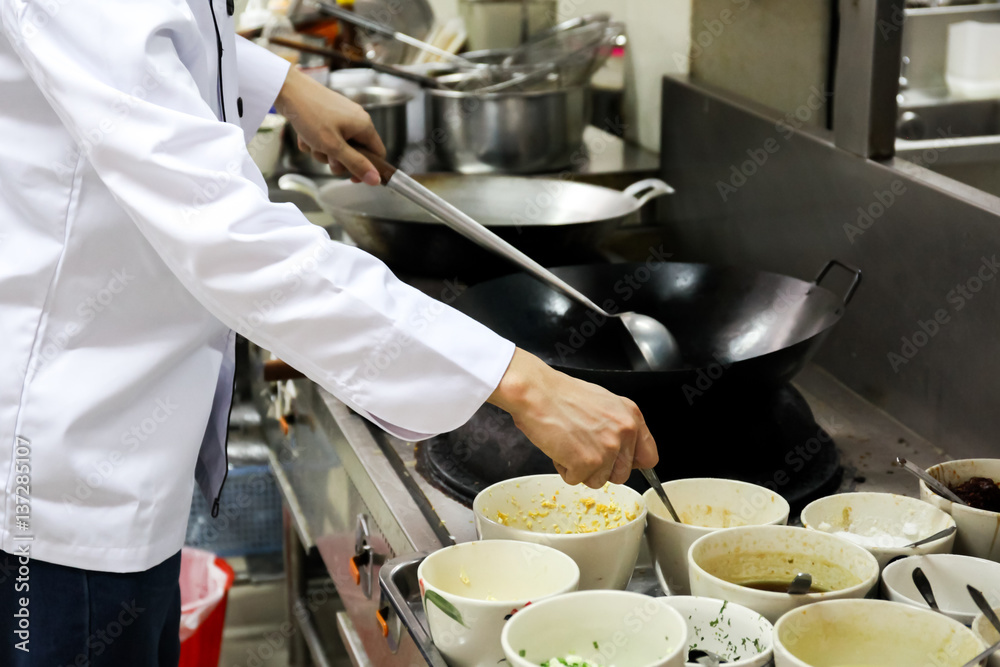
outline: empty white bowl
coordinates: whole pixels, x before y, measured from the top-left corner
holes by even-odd
[[[609,484],[597,491],[583,485],[571,486],[566,484],[558,474],[514,478],[493,485],[480,492],[473,503],[477,531],[482,539],[509,539],[543,544],[559,550],[573,558],[580,568],[580,589],[624,589],[630,580],[641,544],[646,515],[646,507],[641,495],[629,487]],[[592,530],[596,532],[575,532],[580,530]]]
[[[698,539],[689,550],[689,573],[692,594],[728,600],[753,609],[773,623],[783,614],[792,608],[828,599],[861,598],[870,592],[878,581],[879,569],[877,561],[867,550],[846,540],[824,533],[790,526],[748,526],[717,531]],[[826,591],[799,595],[753,588],[745,584],[765,582],[790,583],[800,571],[811,574],[815,586]]]
[[[664,483],[663,487],[683,523],[679,524],[673,521],[666,508],[652,488],[642,494],[648,508],[647,523],[647,537],[650,548],[672,595],[685,595],[690,592],[687,553],[690,547],[698,538],[721,529],[747,525],[786,524],[789,514],[789,505],[781,496],[761,486],[733,480],[710,478],[693,478],[675,480]]]
[[[932,504],[953,516],[958,527],[954,549],[956,553],[988,559],[996,561],[1000,560],[1000,514],[993,512],[955,504],[931,491],[924,482],[919,481],[921,499]],[[995,480],[1000,480],[1000,459],[966,459],[945,462],[928,468],[926,472],[948,486],[953,487],[975,477],[985,477]]]
[[[773,654],[773,626],[768,620],[753,610],[731,602],[711,598],[691,596],[671,596],[663,598],[663,602],[680,612],[688,627],[688,651],[698,648],[710,651],[726,659],[726,667],[763,667],[771,661]],[[699,663],[687,662],[687,667],[701,667]]]
[[[897,557],[928,553],[950,553],[955,540],[954,534],[917,547],[905,548],[906,544],[922,539],[956,524],[954,519],[945,512],[927,503],[914,498],[895,494],[866,492],[862,493],[847,493],[823,497],[807,505],[801,513],[801,520],[806,528],[834,534],[854,542],[870,551],[877,559],[881,568]]]
[[[970,584],[983,592],[992,605],[1000,602],[1000,563],[974,557],[952,554],[933,554],[908,557],[894,562],[887,566],[882,574],[882,592],[887,599],[924,608],[928,608],[912,580],[912,572],[917,566],[922,569],[931,585],[937,602],[942,612],[969,627],[980,612],[965,587]]]
[[[775,625],[775,667],[847,667],[851,666],[906,667],[959,667],[982,651],[982,643],[969,629],[941,614],[882,600],[836,600],[821,602],[788,612]]]
[[[974,634],[987,646],[991,646],[1000,641],[1000,635],[991,623],[986,618],[984,614],[980,613],[974,620],[971,627]],[[1000,667],[1000,653],[995,653],[988,658],[987,663],[987,667]],[[993,607],[994,612],[1000,612],[1000,607]]]
[[[663,603],[665,598],[655,598],[632,592],[603,590],[571,593],[548,599],[521,610],[509,620],[503,630],[501,641],[507,662],[514,667],[534,667],[545,661],[570,655],[577,656],[597,665],[613,665],[617,667],[683,667],[687,648],[687,626],[679,612]]]
[[[508,616],[534,602],[576,589],[579,579],[579,571],[574,561],[563,553],[542,545],[502,540],[463,543],[443,548],[424,559],[418,567],[418,576],[423,604],[432,639],[451,667],[492,667],[504,657],[499,637]]]

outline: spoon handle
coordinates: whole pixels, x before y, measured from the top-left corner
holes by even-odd
[[[986,599],[982,592],[971,585],[967,585],[967,589],[977,606],[994,628],[1000,633],[1000,619]]]
[[[659,497],[666,507],[674,521],[679,524],[683,523],[679,517],[666,494],[660,481],[656,473],[653,469],[641,469],[640,471],[644,477]]]
[[[917,567],[911,572],[912,579],[918,591],[930,608],[936,611],[940,611],[931,585],[925,574],[921,568]]]
[[[1000,642],[997,642],[983,651],[975,657],[963,665],[962,667],[978,667],[983,660],[984,660],[1000,649]]]
[[[917,477],[922,480],[936,493],[955,503],[963,505],[968,505],[965,502],[945,485],[933,477],[920,467],[901,457],[897,457],[896,461],[896,465],[900,466]]]
[[[904,548],[914,548],[949,536],[957,531],[957,526],[950,526],[929,536],[913,542],[905,546]]]

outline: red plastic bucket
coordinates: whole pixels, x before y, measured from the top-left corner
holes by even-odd
[[[180,634],[181,640],[181,651],[179,667],[218,667],[229,591],[233,585],[235,574],[231,567],[221,558],[201,550],[185,547],[182,551],[181,583],[182,621]]]

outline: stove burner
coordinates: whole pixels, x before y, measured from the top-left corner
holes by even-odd
[[[655,470],[663,481],[685,477],[717,477],[743,480],[773,489],[787,499],[795,514],[810,500],[834,492],[840,483],[839,454],[831,437],[817,424],[805,399],[789,385],[754,398],[707,395],[684,410],[651,410],[648,405],[642,409],[660,450],[660,461]],[[417,451],[418,471],[452,497],[469,506],[478,492],[494,483],[517,476],[555,472],[551,461],[528,441],[505,412],[486,404],[463,427],[420,444]],[[643,491],[647,485],[636,472],[628,484]]]

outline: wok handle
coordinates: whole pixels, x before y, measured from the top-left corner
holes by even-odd
[[[637,198],[636,209],[642,208],[647,202],[654,198],[668,194],[672,194],[676,191],[662,180],[655,178],[649,178],[634,183],[626,188],[623,193],[629,196]]]
[[[853,274],[854,278],[842,299],[843,305],[847,306],[853,297],[862,279],[862,274],[861,270],[835,259],[833,259],[827,262],[814,281],[814,285],[819,286],[821,282],[824,278],[834,266],[838,266]]]

